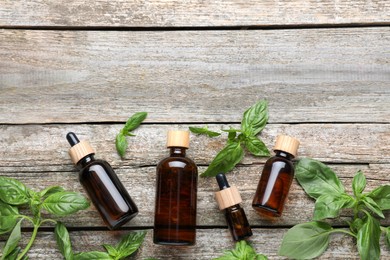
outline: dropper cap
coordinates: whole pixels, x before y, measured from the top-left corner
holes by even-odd
[[[242,202],[242,199],[237,188],[234,186],[230,186],[226,178],[225,174],[221,173],[219,173],[216,177],[219,187],[221,190],[215,193],[216,199],[220,210],[222,210],[240,203]]]
[[[95,152],[88,142],[84,140],[80,141],[79,140],[76,134],[72,132],[69,132],[66,136],[66,138],[71,146],[72,146],[68,152],[70,156],[73,163],[76,164],[83,158],[88,155],[92,154],[96,153]]]
[[[167,147],[180,147],[189,148],[189,140],[190,136],[189,131],[177,130],[169,130],[167,136]]]
[[[295,138],[285,135],[278,135],[273,150],[278,150],[286,152],[290,154],[294,157],[298,156],[297,155],[297,152],[300,142]]]

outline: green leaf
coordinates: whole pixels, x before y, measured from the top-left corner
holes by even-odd
[[[345,190],[344,187],[336,175],[329,167],[318,161],[313,159],[308,158],[304,158],[299,160],[295,168],[295,174],[296,178],[307,194],[311,197],[315,199],[324,194],[334,194],[332,195],[340,194],[338,195],[344,194]]]
[[[222,172],[226,173],[233,169],[235,165],[241,161],[244,155],[244,151],[239,142],[233,142],[228,144],[218,153],[204,173],[201,174],[202,177],[215,177],[218,173]]]
[[[48,212],[58,216],[64,216],[69,215],[81,210],[88,208],[90,204],[84,196],[79,193],[65,191],[57,193],[51,195],[45,199],[42,205]]]
[[[207,126],[206,126],[202,128],[194,127],[189,127],[189,129],[192,133],[197,134],[204,134],[208,136],[209,137],[215,137],[220,135],[220,133],[212,131],[209,130]]]
[[[241,124],[241,128],[243,132],[244,132],[246,136],[254,136],[261,132],[261,130],[265,127],[268,120],[268,106],[267,101],[263,100],[261,100],[252,106],[247,110],[244,113],[243,118]]]
[[[110,260],[114,259],[108,254],[109,253],[96,251],[93,251],[89,252],[85,252],[79,253],[74,255],[74,260]]]
[[[359,230],[360,230],[364,223],[362,219],[358,218],[356,218],[350,225],[351,230],[356,234],[358,231]]]
[[[57,223],[54,230],[58,248],[66,260],[73,260],[73,253],[70,239],[68,231],[64,224],[60,223],[62,222],[57,222]]]
[[[380,217],[383,218],[385,218],[382,211],[379,207],[378,204],[371,198],[366,196],[362,198],[362,200],[365,206]]]
[[[61,192],[65,189],[59,186],[52,186],[50,187],[49,187],[45,189],[40,192],[39,191],[39,196],[43,198],[46,197],[47,197],[55,193]]]
[[[26,186],[20,182],[14,179],[9,178],[0,176],[0,200],[8,204],[15,205],[22,205],[28,203],[29,199],[29,195],[28,190]]]
[[[324,222],[307,222],[309,223],[298,224],[292,228],[284,235],[280,250],[279,251],[279,255],[285,256],[290,258],[303,259],[314,258],[320,255],[325,251],[328,246],[330,233],[332,231],[332,227],[328,224]]]
[[[270,154],[270,153],[268,149],[264,143],[258,138],[255,136],[249,136],[245,141],[246,148],[248,149],[250,153],[256,156],[269,156]]]
[[[381,186],[368,193],[367,196],[373,199],[382,211],[383,210],[389,210],[390,208],[390,185],[383,185],[385,186]]]
[[[6,204],[1,201],[0,202],[0,234],[8,233],[12,230],[16,223],[18,214],[19,214],[18,210],[16,207]]]
[[[23,220],[24,219],[20,219],[15,226],[12,231],[3,249],[3,254],[1,260],[6,259],[8,255],[12,254],[14,250],[17,246],[21,238],[21,223]]]
[[[317,198],[315,205],[314,215],[313,220],[321,220],[327,218],[334,218],[339,216],[340,209],[353,207],[355,200],[350,196],[346,194],[334,194],[336,195],[330,194],[324,194]]]
[[[129,132],[135,129],[144,121],[147,116],[147,113],[145,112],[140,112],[136,113],[128,119],[123,129],[125,135],[127,132]]]
[[[111,257],[115,258],[119,256],[119,253],[116,248],[110,245],[106,244],[103,245],[103,246]]]
[[[362,171],[359,170],[356,175],[355,175],[353,179],[352,186],[354,194],[357,198],[360,197],[360,196],[365,188],[366,184],[366,179]]]
[[[126,137],[123,133],[122,130],[116,137],[116,147],[118,154],[122,157],[124,157],[128,144]]]
[[[6,258],[6,260],[16,260],[18,256],[21,251],[21,248],[20,247],[16,247],[12,252],[10,252]],[[24,259],[26,258],[21,258]]]
[[[116,246],[116,250],[117,250],[121,258],[125,258],[129,256],[137,250],[141,245],[144,239],[147,232],[145,231],[138,231],[136,232],[131,232],[121,239],[120,243]]]
[[[357,245],[360,256],[362,260],[373,260],[380,259],[380,235],[381,233],[379,221],[374,218],[368,214],[364,221],[365,222],[362,227],[357,234]]]
[[[216,260],[250,260],[254,259],[259,260],[267,260],[266,256],[261,254],[257,254],[250,244],[249,246],[249,244],[244,240],[240,240],[242,241],[237,242],[235,246],[235,249],[225,251],[223,256],[216,258],[213,259]]]
[[[389,249],[390,249],[390,227],[388,227],[384,230],[387,232],[385,234],[386,238],[386,242]]]

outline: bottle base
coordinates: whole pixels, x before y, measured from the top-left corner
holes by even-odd
[[[262,216],[273,217],[279,217],[283,214],[282,213],[272,208],[270,208],[266,206],[253,204],[252,206],[255,211],[260,215]]]
[[[173,246],[191,246],[195,245],[195,242],[178,241],[158,241],[154,240],[153,243],[158,245]]]
[[[125,215],[115,222],[111,224],[108,224],[108,228],[111,230],[114,230],[120,227],[128,222],[135,217],[138,213],[139,212],[135,212],[135,213]]]

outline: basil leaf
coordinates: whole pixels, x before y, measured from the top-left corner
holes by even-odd
[[[6,259],[7,259],[7,256],[13,253],[13,251],[17,246],[21,238],[21,223],[23,220],[24,219],[20,219],[15,226],[12,231],[6,243],[2,253],[3,253],[1,260]]]
[[[66,191],[57,193],[51,195],[45,199],[42,205],[48,212],[58,216],[65,216],[76,212],[88,208],[90,204],[84,196],[75,192],[71,192]]]
[[[65,189],[59,186],[52,186],[50,187],[49,187],[45,189],[40,192],[39,191],[39,196],[42,197],[47,197],[55,193],[61,192]]]
[[[235,165],[241,161],[244,155],[244,151],[239,142],[231,142],[233,143],[229,143],[218,153],[204,173],[201,174],[202,177],[213,177],[217,175],[218,173],[222,172],[226,173],[233,169]]]
[[[57,222],[57,223],[54,230],[58,248],[66,260],[73,260],[73,253],[70,239],[68,231],[66,227],[61,222]]]
[[[126,134],[131,131],[135,129],[144,121],[147,116],[147,113],[145,112],[139,112],[137,113],[136,113],[128,119],[123,129]]]
[[[269,259],[265,256],[261,254],[257,254],[250,244],[249,246],[249,244],[244,240],[240,240],[242,241],[237,242],[235,246],[235,249],[225,251],[223,256],[216,258],[213,259],[216,260],[240,260],[245,259],[250,260],[254,259],[261,260],[265,260]]]
[[[103,245],[103,246],[111,257],[115,258],[119,256],[119,253],[116,248],[110,245],[106,244]]]
[[[128,144],[127,139],[126,141],[126,136],[124,135],[122,131],[116,136],[116,147],[118,154],[122,157],[124,157]]]
[[[85,252],[79,253],[74,255],[74,260],[111,260],[113,259],[110,255],[105,252],[93,251],[89,252]]]
[[[356,197],[360,197],[360,196],[365,188],[366,184],[366,179],[362,171],[358,171],[356,175],[354,176],[352,184],[353,192]]]
[[[382,211],[383,210],[389,210],[390,208],[390,185],[383,185],[385,186],[381,186],[368,193],[367,196],[373,199]]]
[[[248,149],[250,153],[256,156],[269,156],[270,154],[270,153],[268,149],[264,143],[258,138],[255,136],[249,136],[245,141],[245,145],[247,149]]]
[[[345,190],[344,187],[336,175],[329,167],[318,161],[312,159],[306,158],[301,158],[298,162],[295,168],[295,174],[296,178],[307,194],[311,197],[315,199],[324,194],[332,194],[334,195],[339,194],[343,194]]]
[[[386,230],[385,237],[386,235],[386,242],[388,246],[389,249],[390,247],[390,227],[388,227],[384,230]]]
[[[6,260],[16,260],[18,256],[21,251],[21,248],[20,247],[16,247],[12,252],[10,252],[6,258]],[[25,255],[22,259],[27,259]]]
[[[242,131],[247,135],[245,136],[254,136],[258,134],[265,127],[268,120],[268,110],[267,101],[263,100],[261,100],[252,106],[247,110],[244,113],[243,118],[241,123],[241,127]]]
[[[369,197],[363,197],[362,200],[365,206],[380,217],[383,218],[385,218],[382,211],[379,207],[377,203],[372,199]]]
[[[18,214],[19,214],[18,209],[15,207],[4,203],[0,201],[0,234],[8,233],[8,232],[12,230],[16,223]]]
[[[215,137],[220,135],[220,133],[209,130],[207,126],[206,126],[202,128],[194,127],[189,127],[189,129],[192,133],[197,134],[204,134],[208,136],[209,137]]]
[[[328,224],[324,222],[307,222],[309,223],[298,224],[293,227],[284,235],[280,250],[279,251],[279,255],[285,256],[290,258],[303,259],[314,258],[322,254],[326,249],[328,247],[329,241],[330,232],[333,228]]]
[[[358,218],[357,218],[350,224],[351,230],[355,233],[356,233],[360,230],[364,223],[362,219]]]
[[[357,245],[360,256],[362,260],[371,260],[380,259],[380,243],[379,245],[381,231],[379,221],[369,215],[364,219],[364,223],[365,222],[357,234]]]
[[[350,196],[346,194],[340,194],[342,195],[337,194],[333,195],[334,194],[324,194],[317,198],[315,205],[314,215],[313,220],[321,220],[327,218],[334,218],[339,216],[340,209],[344,208],[351,207],[354,205],[355,199]]]
[[[136,232],[132,232],[127,235],[123,238],[121,240],[119,244],[117,245],[116,250],[117,250],[120,257],[121,258],[125,258],[127,257],[136,251],[141,245],[144,239],[147,232],[145,231],[140,231]]]
[[[15,205],[22,205],[28,203],[29,199],[29,195],[28,190],[26,186],[20,182],[14,179],[9,178],[0,176],[0,200],[8,204]]]

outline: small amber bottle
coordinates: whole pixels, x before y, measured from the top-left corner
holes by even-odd
[[[114,229],[124,224],[138,214],[138,209],[125,188],[110,165],[106,161],[94,159],[94,152],[89,143],[84,140],[80,142],[76,135],[70,131],[66,137],[70,145],[73,147],[68,151],[72,161],[80,171],[79,174],[79,179],[91,200],[106,224],[110,229]]]
[[[221,173],[216,176],[220,191],[216,192],[215,194],[220,210],[224,210],[224,214],[230,231],[232,236],[235,241],[238,241],[246,238],[252,236],[252,232],[244,211],[239,205],[242,201],[240,194],[235,186],[230,186],[226,178],[225,174]]]
[[[197,184],[198,176],[197,167],[193,161],[186,157],[186,150],[189,146],[189,131],[168,131],[167,147],[170,149],[170,156],[164,159],[158,164],[157,169],[155,208],[154,228],[153,239],[154,243],[165,245],[194,245],[196,236],[197,193]]]
[[[291,160],[296,156],[299,144],[298,140],[292,137],[284,135],[277,136],[277,139],[274,148],[276,155],[267,160],[264,167],[252,204],[252,207],[259,213],[271,217],[280,217],[283,211],[284,204],[288,194],[294,175],[294,168]]]

